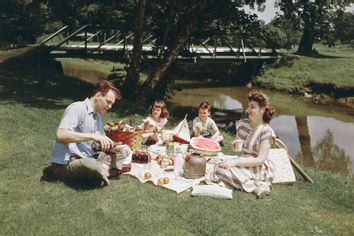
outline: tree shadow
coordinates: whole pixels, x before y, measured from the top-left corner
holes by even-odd
[[[67,107],[67,100],[82,100],[89,95],[94,86],[90,84],[72,77],[65,76],[60,74],[61,67],[62,66],[52,61],[42,64],[38,64],[35,66],[31,66],[15,63],[6,63],[0,64],[0,99],[2,104],[11,104],[20,103],[26,106],[51,109],[61,109]]]

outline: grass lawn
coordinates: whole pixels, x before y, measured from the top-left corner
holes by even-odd
[[[256,235],[354,235],[354,183],[344,177],[315,169],[305,169],[316,183],[310,184],[297,176],[298,181],[292,186],[278,185],[274,186],[271,196],[257,201],[253,195],[237,191],[233,193],[233,200],[223,200],[204,197],[191,197],[189,191],[180,194],[149,184],[141,184],[135,177],[123,176],[116,180],[112,180],[110,185],[101,189],[69,185],[59,182],[52,183],[40,182],[43,168],[48,165],[48,158],[56,129],[65,108],[70,102],[84,99],[90,85],[36,68],[29,69],[0,65],[0,224],[0,235]],[[141,121],[147,114],[146,110],[121,101],[106,117],[104,121],[126,117],[132,118],[135,124]],[[231,136],[226,134],[226,147],[230,145]]]
[[[329,48],[318,44],[315,48],[323,56],[318,58],[312,58],[287,54],[277,63],[267,66],[264,70],[263,74],[254,80],[255,84],[265,87],[290,92],[297,92],[310,84],[327,85],[333,85],[333,87],[341,89],[345,88],[354,89],[354,49],[344,45],[337,46],[336,48]]]

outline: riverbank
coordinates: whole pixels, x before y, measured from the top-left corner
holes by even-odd
[[[304,182],[299,175],[294,185],[275,185],[270,196],[262,200],[256,200],[253,195],[237,191],[233,192],[233,200],[222,200],[204,197],[191,197],[189,191],[180,194],[148,184],[142,184],[135,178],[126,175],[111,181],[111,185],[102,189],[95,189],[80,185],[67,185],[59,182],[53,183],[39,182],[43,168],[48,165],[48,158],[56,129],[65,108],[72,101],[81,100],[87,96],[91,85],[82,81],[56,74],[50,71],[36,68],[19,69],[14,67],[0,65],[0,196],[0,207],[2,211],[0,222],[0,230],[3,235],[48,235],[53,234],[74,235],[113,235],[117,233],[127,235],[239,235],[276,235],[280,234],[301,235],[317,234],[328,235],[350,235],[354,230],[352,222],[354,215],[354,182],[342,176],[317,169],[303,168],[315,180],[314,184]],[[116,104],[110,113],[105,116],[104,121],[126,118],[131,118],[134,124],[139,124],[148,112],[144,108],[125,102]],[[231,135],[224,133],[226,138],[223,152],[230,153]],[[178,121],[172,119],[168,122],[171,129]]]
[[[354,107],[354,49],[342,44],[333,48],[317,45],[316,48],[321,56],[317,58],[304,57],[291,54],[284,54],[280,60],[274,64],[265,66],[261,75],[256,77],[252,82],[254,86],[284,91],[293,94],[299,95],[316,103],[326,104],[335,101],[349,105]]]

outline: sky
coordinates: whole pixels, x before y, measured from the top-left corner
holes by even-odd
[[[268,23],[274,18],[278,9],[274,7],[274,4],[275,0],[267,0],[265,3],[265,8],[263,12],[259,12],[257,9],[257,5],[254,10],[250,9],[247,5],[245,8],[246,13],[247,12],[256,13],[260,19]],[[354,4],[352,4],[345,10],[350,11],[354,11]]]

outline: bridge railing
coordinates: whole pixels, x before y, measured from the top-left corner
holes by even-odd
[[[118,55],[122,55],[129,58],[129,54],[132,54],[133,45],[132,43],[133,33],[124,33],[119,31],[118,29],[98,28],[87,25],[85,25],[71,33],[67,32],[67,36],[58,43],[53,46],[51,50],[59,51],[62,50],[68,55],[72,52],[76,54],[80,52],[93,54],[97,52],[100,54],[104,52],[114,51]],[[213,59],[236,60],[242,60],[245,62],[249,59],[267,59],[276,58],[278,55],[272,55],[260,47],[258,48],[246,48],[242,37],[238,43],[237,41],[237,46],[231,45],[235,43],[235,42],[214,36],[213,37],[209,37],[205,40],[190,40],[183,51],[178,58],[185,59],[193,59],[195,63],[198,60]],[[143,56],[147,58],[157,58],[161,49],[160,45],[156,44],[157,37],[154,37],[154,35],[146,34],[143,40]],[[68,29],[66,25],[41,42],[41,45],[48,42],[56,36]],[[69,44],[69,42],[76,42],[73,44]],[[94,41],[96,36],[98,41]],[[166,56],[168,53],[166,49]],[[87,44],[91,41],[90,45]],[[220,46],[221,44],[225,46]]]

